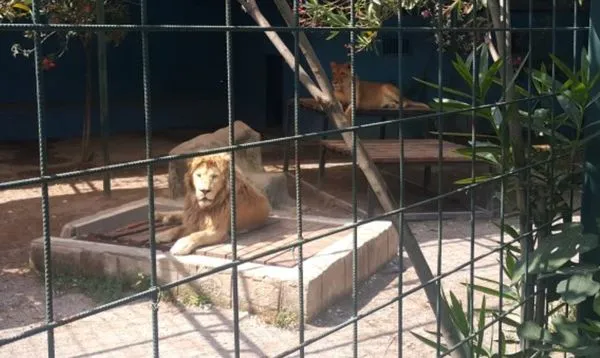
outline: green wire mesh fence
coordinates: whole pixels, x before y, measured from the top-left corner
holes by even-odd
[[[307,346],[349,326],[353,329],[353,357],[360,356],[358,333],[360,320],[386,307],[396,304],[398,325],[396,335],[399,356],[403,356],[403,299],[418,291],[427,290],[434,295],[431,303],[437,318],[434,338],[436,356],[481,354],[473,347],[490,328],[502,333],[508,316],[517,311],[530,320],[533,299],[542,297],[527,272],[518,302],[511,302],[509,310],[505,308],[508,287],[502,265],[510,259],[513,246],[520,243],[526,272],[529,265],[529,254],[537,234],[552,227],[556,217],[534,218],[536,188],[532,183],[543,166],[548,172],[550,193],[561,182],[554,172],[555,162],[571,155],[554,153],[557,143],[555,131],[564,117],[551,105],[548,115],[550,155],[541,160],[532,149],[532,130],[528,130],[524,143],[513,142],[510,121],[496,122],[501,142],[513,144],[497,146],[491,151],[485,143],[467,152],[471,159],[471,179],[455,190],[444,192],[443,182],[445,170],[443,159],[444,120],[460,115],[470,119],[470,143],[480,143],[477,120],[481,117],[496,121],[500,112],[520,111],[520,126],[535,130],[536,104],[555,99],[562,89],[556,86],[555,62],[552,63],[550,88],[531,94],[540,83],[532,64],[534,33],[550,33],[552,37],[551,53],[555,53],[557,32],[573,32],[573,60],[578,56],[577,34],[590,28],[578,25],[577,1],[573,1],[573,26],[556,26],[558,4],[552,0],[552,23],[550,27],[534,26],[532,0],[525,7],[528,12],[527,27],[513,27],[507,21],[507,6],[502,6],[501,21],[490,28],[444,25],[444,8],[441,0],[437,1],[438,26],[404,26],[403,13],[399,8],[389,17],[397,20],[395,25],[369,28],[358,23],[360,0],[348,1],[349,26],[300,26],[301,7],[312,2],[296,1],[281,14],[288,14],[288,26],[244,26],[232,24],[232,8],[234,4],[245,6],[248,13],[262,2],[225,0],[225,25],[149,25],[147,14],[148,1],[140,0],[140,24],[47,24],[40,21],[40,0],[31,0],[32,23],[0,23],[0,32],[33,31],[40,171],[39,176],[0,183],[2,190],[39,184],[42,191],[42,219],[44,250],[45,324],[0,340],[0,347],[40,334],[47,334],[49,358],[55,355],[54,329],[96,314],[139,300],[151,300],[152,355],[158,358],[160,349],[158,304],[161,292],[230,269],[232,273],[232,307],[235,357],[240,357],[240,333],[238,269],[240,265],[277,252],[293,250],[297,253],[299,313],[298,342],[290,342],[290,348],[277,355],[281,357],[293,354],[304,355]],[[232,255],[230,263],[163,284],[157,281],[157,258],[154,186],[154,166],[160,163],[223,152],[231,152],[229,187],[235,188],[235,151],[275,144],[287,145],[294,142],[297,240],[290,244],[243,258],[238,257],[236,227],[236,190],[231,191],[231,238]],[[126,30],[141,33],[142,68],[145,129],[145,159],[49,175],[47,167],[45,96],[39,31],[90,31],[100,36],[112,31]],[[355,82],[351,84],[349,122],[345,127],[311,133],[301,133],[299,122],[301,70],[299,59],[307,50],[303,37],[305,33],[328,33],[334,30],[349,38],[349,59],[352,77],[356,74],[355,64],[356,44],[367,30],[397,34],[398,58],[398,85],[401,93],[405,72],[402,51],[404,37],[417,33],[428,33],[439,37],[472,33],[471,55],[467,61],[459,62],[462,76],[469,79],[466,107],[450,101],[439,101],[433,113],[408,116],[400,105],[396,118],[368,124],[357,124],[357,97],[360,93]],[[143,291],[65,318],[55,319],[53,309],[53,288],[48,185],[60,180],[94,174],[105,174],[105,189],[110,189],[109,174],[116,169],[147,167],[149,236],[150,287]],[[153,156],[152,143],[152,109],[150,97],[152,86],[149,62],[149,32],[207,32],[224,33],[226,41],[227,99],[229,134],[229,146],[178,155]],[[240,55],[233,52],[232,38],[238,32],[265,32],[293,33],[294,106],[293,117],[294,134],[247,144],[235,144],[234,121],[233,58]],[[357,194],[357,169],[370,170],[359,165],[361,149],[359,133],[364,130],[408,121],[437,121],[437,196],[411,204],[405,202],[405,137],[402,126],[398,125],[399,161],[399,191],[397,201],[382,214],[360,219],[358,215]],[[338,134],[349,134],[352,157],[352,223],[309,238],[303,236],[300,141]],[[352,317],[323,333],[307,339],[305,335],[304,308],[304,245],[348,229],[353,229],[352,272]],[[358,226],[382,219],[393,221],[399,235],[397,293],[394,298],[372,309],[358,312]],[[475,325],[480,315],[474,304],[474,288],[469,289],[467,313],[463,313],[464,322],[457,323],[457,314],[444,298],[442,279],[468,267],[470,288],[475,285],[476,273],[475,263],[492,255],[498,255],[498,312],[488,324]],[[435,271],[424,266],[420,284],[407,290],[403,285],[404,262],[402,252],[409,245],[408,228],[404,215],[409,209],[437,202],[437,253]],[[468,260],[447,271],[442,270],[444,227],[442,217],[444,212],[443,199],[461,192],[469,197],[470,231]],[[500,187],[499,214],[500,242],[486,254],[475,256],[476,189],[496,182]],[[527,73],[525,86],[516,88],[522,98],[515,96],[514,68],[496,62],[488,67],[487,47],[480,51],[476,40],[484,33],[494,33],[498,42],[504,41],[505,33],[525,33],[528,37],[528,58],[516,69]],[[522,197],[519,232],[507,238],[505,198],[517,179],[524,185],[516,187]],[[476,178],[475,163],[483,158],[489,160],[500,158],[498,171],[484,180]],[[443,52],[438,50],[436,96],[440,99],[446,96]],[[497,81],[503,90],[499,100],[485,102],[485,93],[496,79],[496,73],[501,75]],[[568,216],[575,212],[572,189]],[[511,149],[522,151],[523,156],[513,159]],[[503,352],[506,342],[498,338],[498,351]],[[106,62],[100,62],[101,76],[106,76]],[[105,114],[106,100],[101,100],[101,112]],[[474,23],[478,15],[474,10],[471,15]],[[494,66],[495,74],[484,73]],[[466,331],[460,331],[460,324],[466,325]],[[329,115],[336,110],[331,106]],[[528,110],[516,108],[524,105]],[[507,54],[503,61],[510,61]]]

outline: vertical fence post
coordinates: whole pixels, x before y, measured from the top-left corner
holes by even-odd
[[[600,150],[600,136],[588,141],[584,149],[584,156],[585,174],[583,187],[581,211],[581,220],[584,233],[598,233],[597,220],[600,216],[600,172],[600,158],[598,154]],[[600,71],[600,4],[596,1],[590,1],[590,22],[588,51],[590,58],[590,72],[592,76]],[[588,137],[600,129],[600,103],[596,102],[587,109],[584,119],[584,137]],[[589,299],[578,306],[578,318],[581,322],[587,319],[600,319],[593,311],[593,299]],[[581,261],[600,266],[600,247],[594,250],[581,255]],[[592,98],[600,92],[600,87],[598,83],[593,89],[591,94]]]

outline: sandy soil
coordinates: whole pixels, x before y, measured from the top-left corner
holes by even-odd
[[[43,286],[35,274],[27,269],[28,247],[31,240],[42,235],[41,190],[35,187],[0,190],[0,332],[0,338],[11,336],[43,321],[44,293]],[[150,312],[146,303],[136,303],[57,329],[59,356],[148,356],[149,341],[137,334],[119,335],[116,331],[137,323],[139,331],[150,333],[149,319]],[[51,234],[57,234],[65,223],[76,218],[148,196],[145,167],[113,173],[112,182],[113,194],[109,199],[102,194],[102,177],[97,175],[50,184],[49,227]],[[182,309],[165,303],[161,311],[162,356],[230,356],[232,352],[231,311],[215,308],[201,310],[192,308]],[[397,356],[398,305],[393,303],[359,322],[359,357]],[[268,326],[242,313],[243,356],[273,356],[297,343],[297,332]],[[422,289],[403,299],[402,348],[405,357],[429,356],[433,351],[414,338],[409,332],[415,330],[422,334],[424,329],[435,330],[435,318]],[[397,262],[393,262],[369,279],[359,290],[359,311],[364,313],[394,298],[398,289]],[[468,220],[444,221],[442,234],[443,242],[442,271],[451,270],[469,260],[470,224]],[[4,145],[0,150],[0,182],[35,176],[36,155],[35,148],[25,149],[31,154],[25,161],[19,147]],[[352,330],[350,326],[308,347],[306,352],[316,356],[352,356]],[[413,233],[418,240],[431,268],[435,273],[438,248],[438,224],[436,220],[410,223]],[[307,328],[307,339],[328,330],[350,317],[352,304],[349,298],[333,306]],[[121,136],[111,141],[111,157],[114,162],[144,158],[143,141],[141,137]],[[60,292],[55,295],[55,313],[57,317],[64,317],[95,306],[95,302],[81,293]],[[36,357],[44,354],[46,336],[42,334],[0,349],[0,356],[20,355]],[[491,251],[499,237],[497,228],[488,221],[476,222],[476,256]],[[342,167],[327,173],[327,190],[333,194],[348,193],[350,166]],[[77,141],[52,144],[50,164],[68,162],[69,153],[77,153]],[[468,278],[469,266],[442,280],[445,289],[455,290],[464,301],[464,287],[460,284]],[[497,253],[475,263],[477,275],[498,278]],[[166,196],[167,181],[165,165],[157,165],[154,172],[155,196]],[[419,286],[419,280],[409,260],[404,256],[406,270],[402,276],[404,291]],[[184,138],[155,138],[153,154],[164,154]],[[279,162],[280,150],[271,150],[263,155],[267,170],[280,170]],[[314,163],[303,171],[303,177],[313,182],[315,151],[307,150],[303,152],[303,163]],[[91,339],[100,335],[104,345],[75,345],[75,341]],[[328,207],[322,209],[332,216],[347,216],[350,212]],[[304,205],[314,208],[323,202],[307,196]],[[118,312],[130,318],[120,317]],[[265,337],[278,338],[269,341]]]

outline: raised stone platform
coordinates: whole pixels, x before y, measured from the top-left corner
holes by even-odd
[[[143,226],[147,216],[147,200],[140,200],[73,221],[64,226],[60,237],[52,237],[52,256],[54,268],[59,272],[67,272],[93,276],[135,277],[140,273],[150,276],[150,268],[147,230]],[[350,293],[352,288],[352,252],[353,240],[352,229],[345,230],[316,240],[304,245],[304,302],[305,320],[310,321],[320,312],[339,298]],[[297,251],[285,250],[255,259],[239,266],[238,271],[239,304],[241,309],[254,313],[271,315],[281,312],[298,313],[299,307]],[[198,249],[194,255],[174,256],[167,252],[171,245],[161,245],[157,251],[157,270],[159,283],[164,284],[200,272],[218,267],[231,261],[231,245],[227,243]],[[366,279],[396,254],[398,241],[396,233],[390,221],[375,221],[358,227],[358,281]],[[284,208],[273,212],[265,227],[246,233],[238,234],[238,258],[249,258],[293,242],[298,238],[294,208]],[[231,268],[179,287],[172,292],[177,294],[191,288],[197,293],[207,296],[214,303],[222,307],[231,307]],[[303,237],[309,239],[343,226],[349,222],[337,219],[304,215],[303,220]],[[31,243],[31,261],[35,268],[43,270],[43,238],[38,238]],[[182,208],[181,202],[157,197],[154,204],[158,210],[170,210]]]

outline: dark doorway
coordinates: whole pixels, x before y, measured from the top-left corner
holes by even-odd
[[[281,129],[283,121],[283,61],[280,55],[267,55],[265,60],[266,70],[266,126],[270,129]]]

